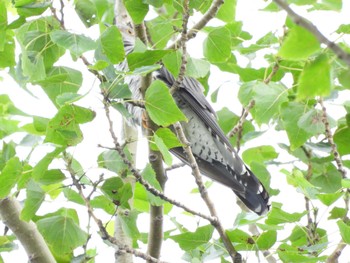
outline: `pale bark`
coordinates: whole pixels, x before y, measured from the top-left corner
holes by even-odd
[[[28,261],[32,263],[55,263],[56,261],[53,256],[48,247],[44,239],[38,230],[35,224],[31,221],[27,222],[20,220],[20,214],[22,209],[20,204],[16,199],[11,197],[8,197],[4,199],[0,199],[0,215],[1,219],[6,226],[14,233],[21,244],[24,248],[28,256]]]

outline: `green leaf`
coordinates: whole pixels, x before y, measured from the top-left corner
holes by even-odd
[[[39,185],[32,180],[31,179],[27,185],[26,191],[26,195],[27,194],[24,205],[23,209],[21,212],[20,218],[25,221],[30,221],[40,207],[45,198],[45,193]]]
[[[25,113],[21,110],[16,107],[13,103],[10,98],[7,94],[3,94],[1,95],[0,96],[0,116],[9,115],[14,115],[27,116],[29,115]]]
[[[198,227],[195,232],[186,232],[181,234],[170,236],[168,237],[178,243],[181,249],[185,251],[189,251],[194,249],[209,242],[212,236],[214,229],[212,225],[205,225],[207,226]]]
[[[160,80],[156,80],[150,85],[146,92],[145,97],[145,106],[148,113],[150,117],[157,125],[166,127],[178,121],[187,121],[186,117],[180,110],[175,103],[175,102],[171,95],[168,87]]]
[[[330,216],[327,218],[331,220],[332,219],[342,219],[346,216],[347,212],[348,211],[344,208],[334,207],[330,212]]]
[[[332,163],[328,163],[324,168],[321,174],[314,174],[311,179],[310,182],[314,185],[320,187],[323,192],[328,193],[333,193],[337,191],[342,187],[341,184],[342,176],[341,174]]]
[[[75,10],[83,23],[87,27],[89,27],[96,23],[98,21],[97,10],[95,5],[93,1],[91,0],[76,0],[74,1],[75,5]]]
[[[173,26],[170,20],[165,17],[159,16],[156,17],[156,18],[149,21],[146,21],[147,28],[151,36],[151,38],[157,49],[161,49],[165,48],[168,42],[172,36],[174,32]]]
[[[221,5],[216,16],[219,19],[227,23],[231,22],[235,20],[236,6],[236,0],[225,0],[224,4]]]
[[[221,27],[213,30],[209,33],[203,44],[204,55],[208,60],[209,62],[214,63],[221,63],[226,61],[230,58],[231,54],[231,40],[230,31],[225,27]]]
[[[171,50],[147,50],[143,52],[134,52],[127,55],[127,59],[129,68],[132,72],[133,71],[137,68],[139,68],[145,66],[149,66],[154,64],[160,60],[167,54],[168,54],[174,51]]]
[[[136,75],[146,76],[147,74],[157,70],[161,68],[162,66],[159,64],[153,64],[155,65],[143,66],[135,69],[132,73]]]
[[[346,224],[341,220],[340,219],[337,223],[338,226],[340,231],[341,236],[343,240],[346,244],[350,244],[350,226],[349,226]]]
[[[32,60],[33,65],[41,69],[37,63],[41,64],[43,61],[44,68],[47,69],[51,68],[56,61],[65,53],[65,49],[56,45],[57,44],[53,43],[48,33],[55,29],[60,29],[60,24],[55,18],[51,17],[44,17],[26,23],[21,26],[16,32],[16,38],[21,45],[22,53],[22,61],[25,61]],[[34,68],[27,68],[28,71],[39,76],[44,74],[41,72],[35,73]],[[37,80],[39,78],[34,78]]]
[[[302,213],[288,213],[282,210],[281,208],[282,204],[273,202],[272,204],[272,208],[265,222],[267,224],[276,225],[280,224],[287,223],[299,222],[301,218],[305,215],[306,215],[307,211],[306,211]]]
[[[48,170],[48,166],[50,165],[54,158],[58,156],[64,149],[59,147],[57,148],[56,148],[51,152],[45,155],[45,157],[43,158],[34,166],[32,174],[34,180],[40,180],[44,175],[47,170]]]
[[[7,197],[10,193],[12,188],[15,186],[20,177],[22,173],[22,166],[20,160],[16,157],[12,157],[12,158],[8,160],[0,175],[0,199]]]
[[[7,11],[6,6],[4,1],[3,1],[1,2],[0,3],[0,52],[2,52],[4,51],[5,39],[8,22],[7,15]]]
[[[88,236],[87,235],[72,218],[66,215],[57,215],[55,216],[48,217],[38,220],[36,223],[39,230],[43,236],[49,246],[55,254],[61,255],[68,254],[72,253],[74,249],[85,244]]]
[[[270,187],[271,176],[265,165],[260,163],[256,162],[253,161],[250,165],[250,169],[264,186],[270,195],[277,195],[280,191],[281,190],[277,190]]]
[[[255,242],[253,238],[247,233],[237,228],[237,229],[232,230],[226,232],[231,242],[238,244],[235,247],[236,249],[241,250],[253,250],[255,246]]]
[[[181,53],[178,49],[177,51],[169,53],[162,58],[162,61],[165,66],[169,71],[175,78],[178,77],[181,65]]]
[[[340,34],[344,33],[345,34],[350,34],[350,24],[341,24],[336,31],[336,33]]]
[[[53,42],[57,44],[57,45],[69,50],[74,60],[75,60],[79,57],[85,52],[87,51],[96,49],[97,46],[95,41],[83,35],[79,35],[70,33],[64,30],[57,30],[50,33],[50,36]]]
[[[295,168],[292,173],[286,173],[287,177],[287,182],[295,187],[299,188],[304,195],[310,199],[314,199],[316,198],[316,194],[318,194],[319,190],[304,177],[303,173],[299,170]]]
[[[299,128],[303,129],[303,130],[311,135],[315,135],[324,133],[325,129],[324,123],[322,121],[323,115],[322,111],[314,109],[311,109],[301,116],[297,124]]]
[[[50,6],[51,6],[51,2],[42,1],[40,2],[32,1],[29,3],[24,3],[22,1],[17,1],[16,2],[16,9],[19,15],[24,17],[37,16],[41,14]],[[21,2],[23,3],[22,4],[20,4]]]
[[[218,122],[225,134],[228,134],[234,127],[238,122],[239,120],[239,116],[238,116],[228,109],[228,108],[224,107],[219,111],[216,112],[218,117]],[[247,135],[252,132],[254,132],[255,128],[251,122],[244,122],[243,127],[242,136],[243,134],[241,141],[239,143],[244,144],[248,139]],[[229,138],[231,145],[235,146],[237,142],[237,136],[232,136],[234,137]]]
[[[341,197],[345,194],[342,192],[338,192],[336,193],[322,194],[318,194],[316,195],[319,200],[324,204],[328,206],[330,206],[331,205]]]
[[[16,155],[16,149],[15,151],[16,145],[15,143],[11,141],[12,142],[6,143],[4,140],[2,144],[2,149],[0,152],[0,171],[1,171],[10,159]]]
[[[125,55],[123,42],[121,34],[116,26],[111,26],[105,30],[102,34],[100,38],[102,49],[102,51],[113,64],[121,63],[120,62],[124,60]]]
[[[160,128],[154,133],[160,138],[161,138],[164,143],[168,149],[170,149],[176,147],[182,147],[182,145],[179,141],[176,135],[168,128]]]
[[[200,59],[192,58],[188,56],[187,59],[186,75],[197,79],[199,78],[203,78],[209,74],[210,68],[210,63],[207,62],[207,61]]]
[[[141,0],[123,0],[125,6],[134,23],[137,24],[141,24],[143,21],[148,12],[149,8],[150,7]]]
[[[76,94],[77,93],[73,93],[67,92],[69,93],[64,93],[57,96],[56,99],[56,103],[61,107],[66,104],[70,104],[79,100],[84,97],[84,95]]]
[[[127,166],[124,162],[122,158],[116,151],[112,150],[107,150],[103,152],[98,156],[98,166],[101,167],[105,168],[118,174],[122,174],[127,170]]]
[[[140,235],[136,222],[137,222],[137,219],[139,212],[135,210],[130,210],[132,211],[126,211],[123,213],[119,214],[119,217],[123,231],[128,237],[135,239],[139,237]]]
[[[112,100],[116,99],[131,98],[132,96],[132,94],[127,84],[123,84],[116,82],[104,82],[100,84],[100,88],[103,90],[104,94],[108,94],[108,98]]]
[[[172,157],[170,153],[169,154],[169,150],[166,145],[163,141],[163,139],[158,136],[156,134],[153,135],[155,146],[156,144],[157,148],[161,153],[163,157],[165,163],[169,166],[173,165],[172,164]]]
[[[242,104],[247,105],[253,98],[255,101],[255,105],[250,111],[254,118],[258,124],[267,123],[276,116],[279,112],[279,108],[282,103],[288,100],[288,96],[287,91],[283,85],[271,82],[268,85],[262,82],[250,82],[242,85],[239,91],[238,97]]]
[[[78,193],[70,188],[67,187],[63,189],[63,193],[65,197],[66,197],[68,201],[76,203],[81,205],[85,205],[85,201],[84,200],[79,193]]]
[[[277,252],[279,257],[282,261],[283,262],[302,262],[307,263],[305,262],[311,263],[322,262],[326,260],[328,256],[313,256],[306,250],[302,253],[299,248],[295,247],[293,247],[285,243],[282,243],[278,248]]]
[[[296,102],[286,102],[281,104],[280,111],[282,122],[285,129],[287,133],[290,144],[290,147],[292,151],[303,145],[310,137],[312,135],[308,131],[298,126],[299,119],[305,114],[305,112],[309,110],[308,106],[304,104]]]
[[[340,127],[335,131],[333,139],[337,146],[337,149],[340,154],[341,155],[345,155],[350,154],[349,140],[350,136],[350,127],[348,126],[342,126],[344,127]]]
[[[231,41],[230,39],[231,47],[233,50],[238,49],[240,48],[243,41],[252,39],[252,36],[247,32],[242,30],[243,24],[244,23],[240,22],[235,21],[230,23],[225,26],[228,30],[229,28],[230,33]]]
[[[38,180],[40,184],[47,185],[56,184],[62,182],[66,177],[64,173],[59,169],[51,169],[53,170],[48,170],[44,172],[43,176]]]
[[[304,69],[301,74],[299,79],[299,83],[297,91],[297,98],[300,100],[308,98],[312,98],[316,96],[322,96],[324,97],[329,96],[331,89],[332,84],[331,75],[331,66],[328,57],[324,54],[320,54],[314,61],[306,63]]]
[[[343,178],[341,183],[343,188],[350,188],[350,179],[345,178],[344,180]]]
[[[140,183],[136,183],[135,186],[134,190],[133,203],[134,209],[138,210],[139,211],[149,213],[150,209],[150,203],[149,199],[148,192]],[[163,205],[164,214],[167,215],[171,210],[173,206],[172,204],[165,202]]]
[[[58,113],[51,119],[48,125],[45,141],[54,143],[65,147],[70,146],[76,145],[82,141],[83,137],[82,133],[80,129],[79,124],[85,123],[93,120],[95,116],[94,112],[88,109],[79,106],[73,105],[65,105],[59,109]]]
[[[147,181],[150,185],[159,191],[162,192],[162,189],[159,183],[156,178],[156,175],[150,164],[147,164],[141,174],[143,179]],[[149,203],[155,206],[160,206],[165,202],[159,197],[154,195],[147,191],[147,198],[149,201]]]
[[[257,237],[255,241],[260,251],[261,250],[267,250],[269,249],[276,243],[277,239],[277,231],[273,231],[271,230],[262,233]]]
[[[311,55],[318,51],[320,48],[320,44],[316,37],[311,33],[307,30],[302,27],[298,26],[293,26],[295,27],[291,28],[282,44],[282,45],[277,55],[285,59],[292,60],[298,60],[307,59]]]
[[[266,161],[276,159],[278,156],[278,154],[272,146],[260,146],[248,149],[243,152],[242,157],[245,163],[249,165],[254,161],[255,162],[263,163]]]
[[[0,133],[0,139],[1,139],[9,135],[18,131],[19,131],[18,125],[19,123],[19,121],[13,120],[9,120],[6,118],[4,118],[0,117],[0,128],[1,126]]]
[[[32,51],[23,51],[22,56],[22,64],[23,74],[28,77],[31,82],[43,80],[46,76],[45,66],[43,57],[40,54],[40,52]]]
[[[94,208],[100,208],[104,210],[106,212],[111,215],[114,215],[116,210],[115,206],[107,197],[103,196],[95,196],[90,202],[91,206]]]
[[[118,195],[119,189],[123,187],[124,185],[124,184],[123,180],[119,177],[113,177],[106,179],[101,187],[102,192],[106,195],[112,200],[119,200]]]
[[[53,67],[47,74],[46,78],[42,80],[37,82],[40,85],[51,100],[57,107],[61,106],[57,104],[57,96],[67,93],[77,93],[82,83],[82,76],[81,72],[71,68],[65,67]]]
[[[2,41],[3,43],[1,48],[1,39],[0,42],[0,68],[12,67],[16,65],[15,54],[15,42],[12,36],[10,36],[4,32],[3,37],[1,37],[1,30],[0,33],[0,38],[2,38],[4,40]],[[1,20],[0,22],[1,24]]]

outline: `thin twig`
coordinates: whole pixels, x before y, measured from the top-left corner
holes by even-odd
[[[169,167],[165,168],[166,171],[170,171],[176,169],[186,166],[186,164],[184,163],[176,163],[178,164],[174,164]]]
[[[265,250],[260,252],[264,253],[263,254],[265,258],[268,263],[276,263],[277,261],[273,255],[269,250]],[[250,232],[253,236],[260,236],[260,233],[258,229],[256,224],[254,223],[251,224],[250,223],[248,228]],[[249,210],[240,199],[237,199],[237,205],[243,210],[241,211],[249,212]]]
[[[272,79],[278,71],[279,69],[279,62],[277,61],[274,65],[271,72],[268,76],[269,77],[265,78],[263,82],[266,84],[268,84]]]
[[[183,3],[183,20],[182,31],[180,41],[180,45],[182,49],[181,64],[179,74],[176,80],[172,86],[170,90],[171,94],[173,94],[179,87],[183,80],[185,74],[187,62],[187,52],[186,43],[188,39],[187,34],[187,30],[189,15],[189,0],[184,0]]]
[[[336,162],[338,170],[341,174],[343,178],[346,178],[346,171],[343,165],[339,152],[338,152],[336,144],[334,142],[333,137],[328,120],[326,109],[325,105],[324,107],[323,99],[321,97],[319,100],[319,103],[321,107],[323,115],[322,116],[322,122],[324,123],[325,127],[325,133],[328,141],[331,146],[332,154],[333,152],[334,159]]]
[[[322,122],[324,123],[325,127],[325,133],[328,141],[331,146],[331,149],[334,157],[335,163],[336,161],[338,171],[340,172],[343,178],[346,178],[346,171],[345,169],[336,145],[334,142],[333,137],[328,120],[326,109],[324,105],[323,100],[324,99],[320,98],[319,103],[321,107],[323,115],[322,116]],[[338,259],[346,245],[343,240],[341,240],[334,251],[332,253],[327,259],[327,263],[333,263],[338,262]],[[346,210],[347,211],[349,211],[349,199],[348,190],[346,190],[345,194],[344,199]],[[348,220],[348,218],[346,214],[343,219],[344,221]]]
[[[234,127],[227,135],[229,138],[233,137],[236,133],[243,129],[243,126],[244,122],[248,115],[250,110],[254,107],[255,103],[254,99],[253,101],[252,99],[247,106],[244,109],[241,116],[239,121]]]
[[[188,40],[194,38],[199,31],[213,18],[215,17],[220,7],[224,2],[224,0],[215,0],[212,4],[210,8],[208,10],[198,22],[189,30],[187,34],[187,38]],[[180,47],[181,38],[180,38],[167,48],[168,49],[176,49]]]
[[[120,243],[117,239],[108,234],[107,230],[100,219],[96,216],[88,198],[84,195],[83,189],[79,181],[76,177],[75,172],[71,165],[71,159],[66,154],[64,157],[66,163],[66,167],[70,175],[74,185],[78,191],[79,194],[83,199],[88,210],[89,215],[91,216],[99,228],[101,237],[102,239],[107,240],[114,245],[118,247],[118,251],[132,254],[137,257],[139,257],[150,262],[159,263],[166,263],[158,259],[154,258],[147,254],[132,248]]]
[[[345,51],[339,46],[335,43],[326,38],[317,28],[316,26],[309,21],[303,17],[294,12],[284,0],[273,0],[279,7],[285,10],[294,22],[296,24],[306,29],[311,33],[317,38],[319,42],[324,44],[331,50],[336,54],[339,59],[344,61],[349,67],[350,65],[350,54]]]
[[[231,242],[226,234],[224,229],[219,219],[214,205],[209,197],[207,190],[202,180],[202,177],[200,173],[198,165],[194,156],[191,149],[190,144],[185,135],[181,125],[178,121],[174,126],[180,142],[184,145],[183,148],[187,155],[190,166],[192,169],[192,173],[194,177],[199,190],[201,196],[208,208],[212,217],[216,218],[216,221],[210,223],[215,227],[219,234],[233,262],[242,262],[241,256],[236,250],[233,246]]]
[[[159,197],[164,200],[194,215],[196,215],[211,222],[216,222],[216,218],[204,214],[196,211],[173,199],[168,197],[166,195],[150,185],[148,182],[143,179],[141,174],[132,164],[128,159],[118,141],[118,139],[114,132],[113,127],[113,123],[111,119],[109,109],[107,103],[105,103],[105,112],[109,125],[109,131],[113,140],[114,146],[114,150],[118,152],[124,163],[127,165],[128,169],[138,182],[142,184],[145,188],[148,191],[154,195]]]

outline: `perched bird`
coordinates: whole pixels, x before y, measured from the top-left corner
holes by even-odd
[[[238,196],[247,207],[259,215],[265,214],[269,209],[269,197],[268,193],[262,184],[243,162],[218,124],[215,112],[203,94],[203,87],[196,79],[189,77],[184,77],[183,81],[173,95],[175,101],[187,118],[189,122],[181,122],[182,127],[187,138],[191,144],[192,152],[196,159],[199,168],[202,174],[232,189],[234,193]],[[141,76],[130,75],[125,77],[125,81],[129,86],[135,100],[139,100],[143,98],[140,91]],[[135,39],[131,28],[124,26],[119,27],[123,37],[124,45],[126,54],[131,53],[134,47]],[[164,67],[163,67],[153,73],[153,77],[162,81],[170,88],[174,84],[175,80],[174,76]],[[130,104],[126,106],[134,118],[134,122],[140,123],[143,109]],[[187,157],[182,147],[177,147],[170,150],[173,154],[186,164],[189,164]],[[128,66],[126,60],[117,66],[119,70],[127,70]]]

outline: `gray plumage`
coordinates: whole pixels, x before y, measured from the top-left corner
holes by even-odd
[[[201,173],[218,182],[232,189],[235,193],[249,209],[260,215],[266,213],[269,208],[269,196],[263,185],[259,181],[253,173],[247,168],[230,143],[217,123],[215,112],[203,94],[203,87],[197,80],[185,76],[179,88],[173,95],[174,99],[178,106],[187,117],[188,122],[182,122],[181,124],[188,140],[190,141],[192,150],[198,164]],[[126,76],[125,80],[133,94],[133,99],[137,100],[141,99],[140,85],[141,81],[140,76]],[[153,77],[162,81],[170,88],[173,84],[175,80],[171,73],[164,67],[153,73]],[[134,43],[134,38],[128,28],[121,27],[120,29],[123,35],[125,50],[127,54],[133,51]],[[127,108],[134,117],[134,122],[140,122],[141,119],[142,109],[128,104]],[[182,147],[177,147],[169,150],[182,161],[188,165],[187,157]],[[127,70],[127,62],[125,61],[118,66],[119,70]]]

